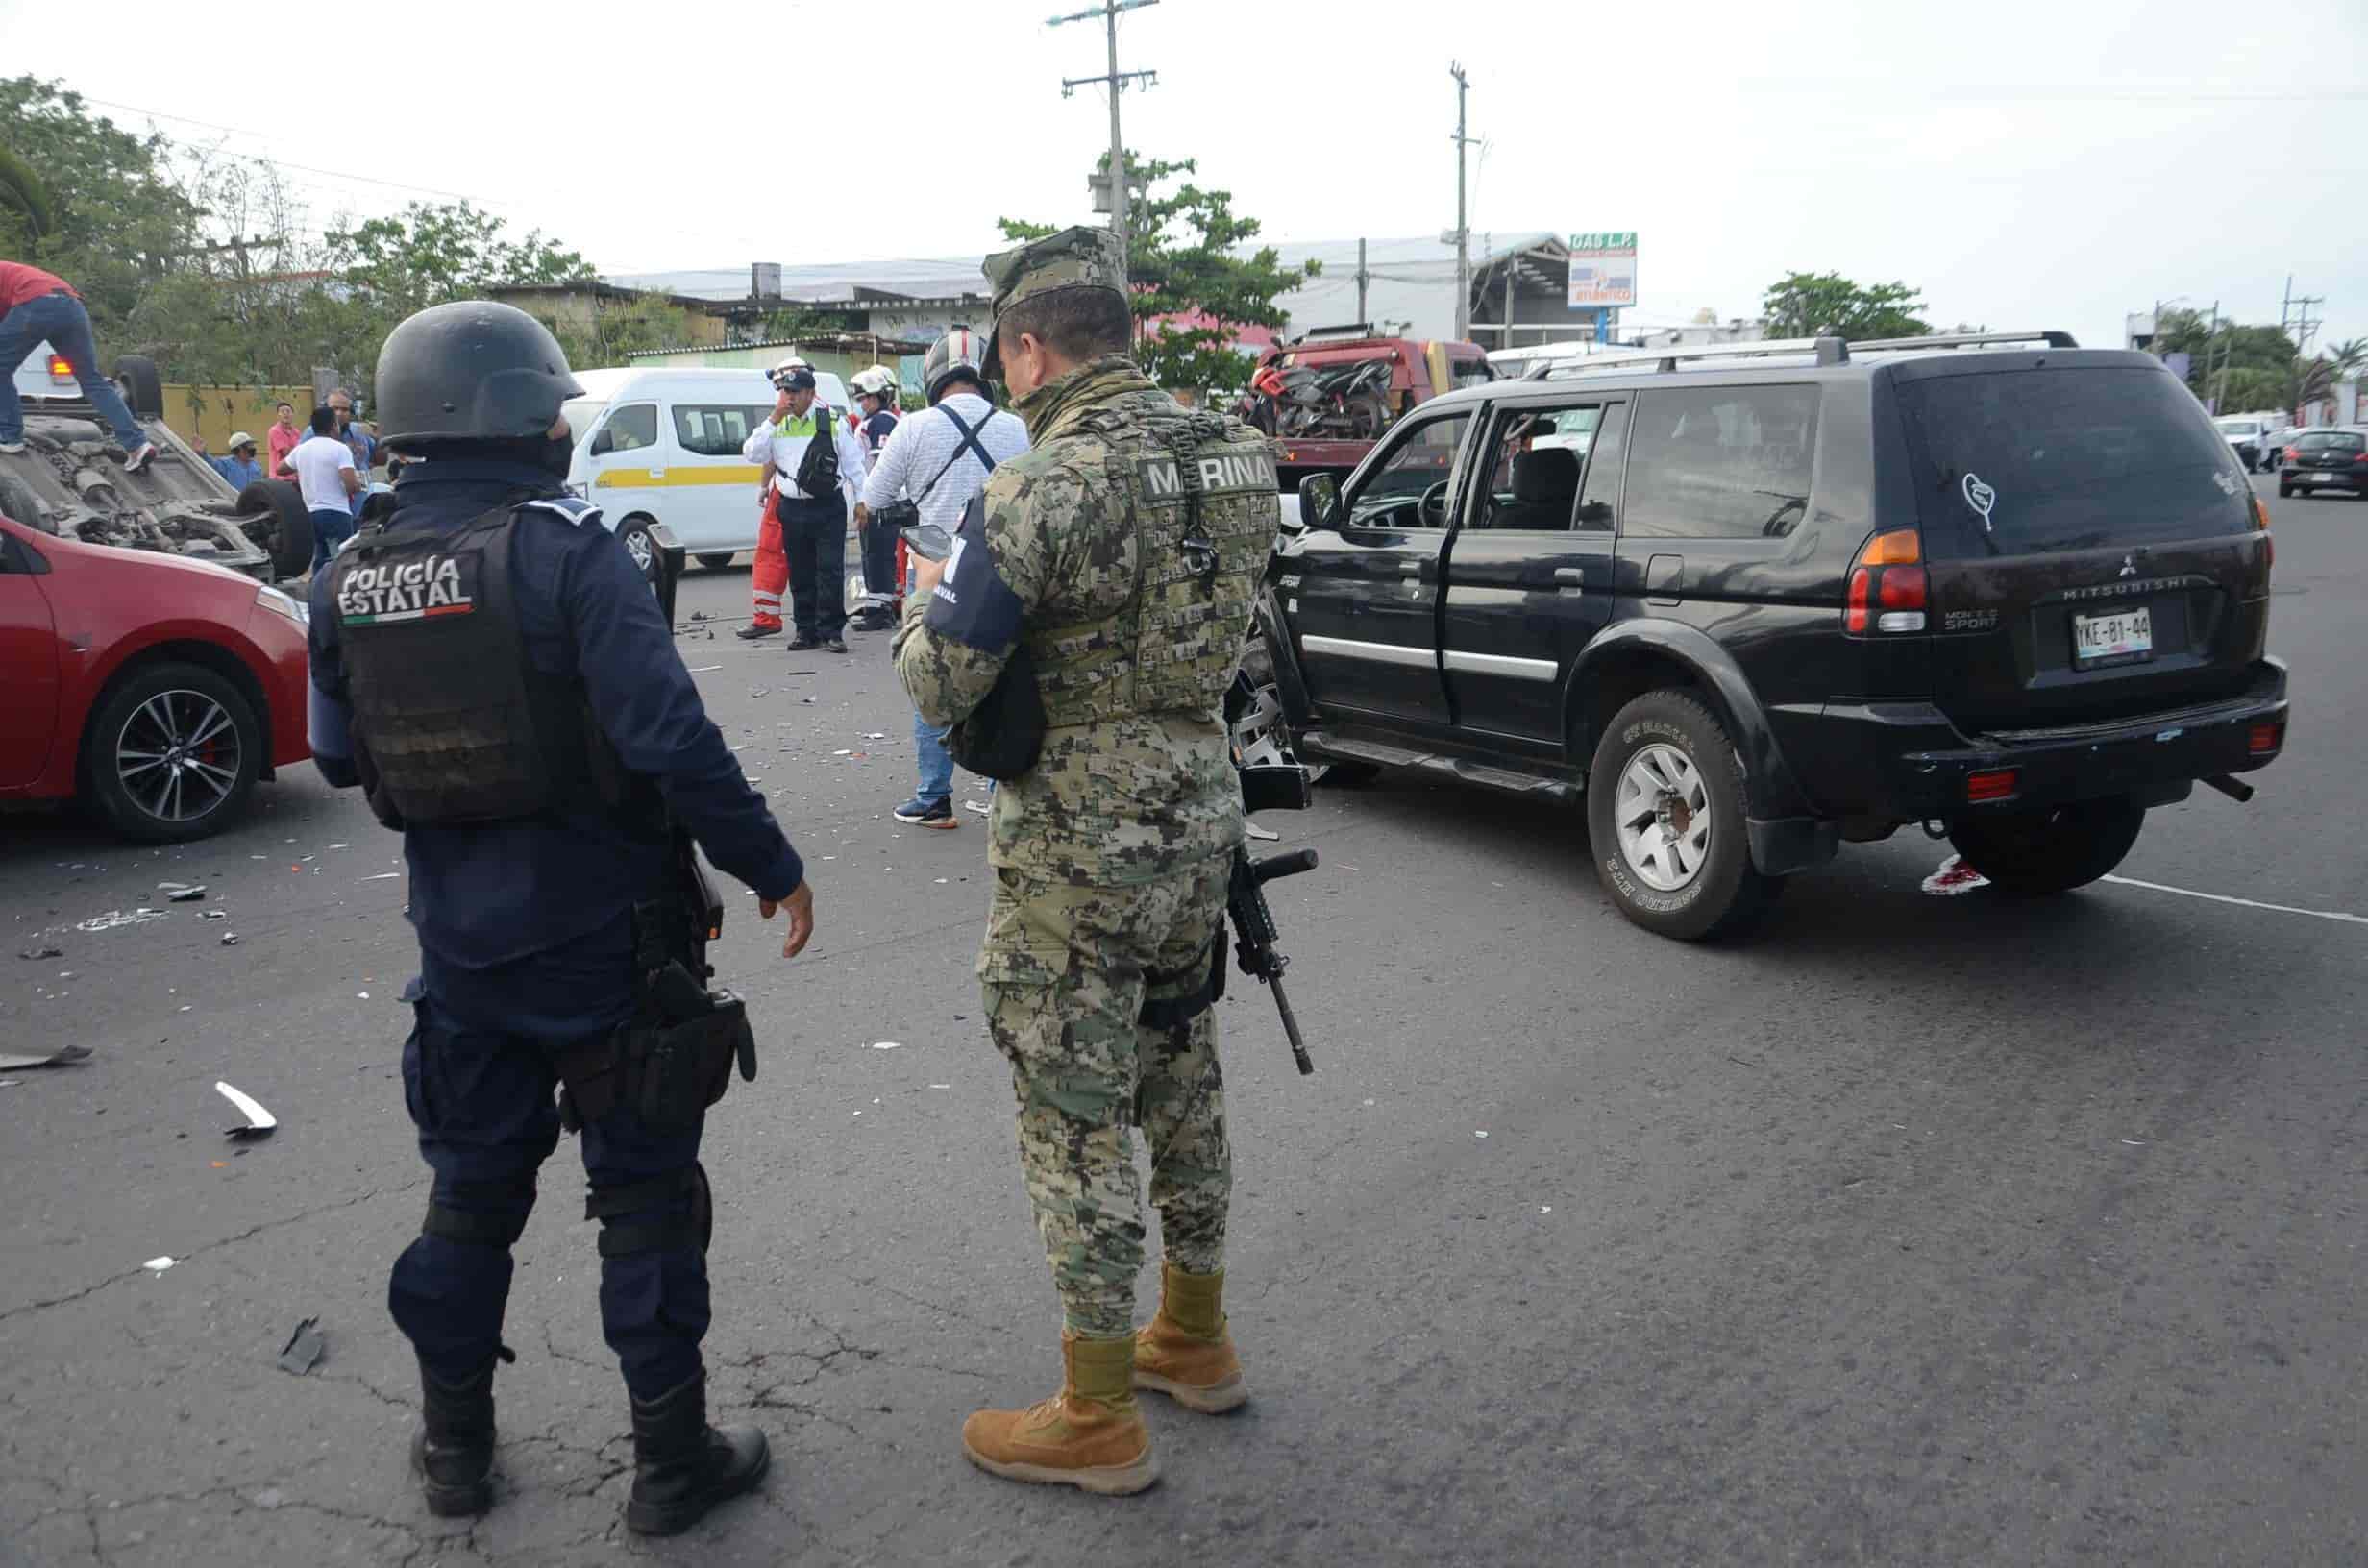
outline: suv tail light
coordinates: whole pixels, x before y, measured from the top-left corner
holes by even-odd
[[[1972,772],[1966,777],[1966,797],[1969,803],[1986,803],[2011,798],[2020,792],[2018,771],[2010,769]]]
[[[1926,626],[1928,581],[1921,560],[1919,531],[1910,528],[1875,533],[1863,548],[1849,579],[1845,606],[1845,631],[1852,634],[1922,632]]]
[[[2281,722],[2265,722],[2250,725],[2248,736],[2248,750],[2252,756],[2260,756],[2275,754],[2282,749],[2286,726]]]
[[[73,380],[73,369],[69,361],[62,355],[53,354],[49,361],[49,374],[54,380],[66,381]]]

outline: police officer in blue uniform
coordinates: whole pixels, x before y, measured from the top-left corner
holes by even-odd
[[[707,1185],[697,1160],[703,1108],[722,1092],[732,1054],[753,1049],[737,999],[693,985],[687,1012],[654,1024],[653,980],[689,981],[655,940],[691,859],[681,832],[758,894],[764,917],[786,911],[785,959],[801,951],[813,926],[802,864],[705,713],[649,583],[595,509],[563,491],[572,440],[560,405],[580,392],[552,333],[527,314],[503,305],[460,302],[410,316],[384,342],[377,380],[384,444],[406,457],[392,516],[359,532],[311,585],[311,750],[332,785],[363,788],[380,820],[403,830],[422,970],[406,994],[416,1016],[402,1060],[407,1100],[433,1181],[423,1231],[394,1263],[389,1308],[420,1360],[426,1420],[412,1449],[432,1511],[458,1515],[489,1507],[495,1430],[492,1384],[516,1241],[569,1108],[580,1121],[590,1217],[602,1221],[600,1309],[629,1394],[636,1467],[625,1522],[638,1533],[676,1533],[761,1478],[770,1455],[760,1431],[707,1425],[700,1343],[709,1323]]]

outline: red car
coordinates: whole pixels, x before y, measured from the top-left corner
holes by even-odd
[[[83,797],[125,836],[146,842],[183,842],[213,833],[239,816],[258,780],[308,758],[306,608],[286,594],[220,566],[181,555],[90,544],[53,535],[0,515],[0,804]]]

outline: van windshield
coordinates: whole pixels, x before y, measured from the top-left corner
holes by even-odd
[[[2230,453],[2184,387],[2164,372],[2138,367],[2065,367],[1936,376],[1896,381],[1928,547],[1936,555],[1962,557],[2080,550],[2229,535],[2249,528],[2251,492]]]
[[[574,442],[580,446],[597,424],[608,402],[605,397],[588,396],[566,401],[562,405],[561,415],[566,420]]]

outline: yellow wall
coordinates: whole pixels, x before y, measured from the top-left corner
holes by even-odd
[[[228,437],[243,429],[257,440],[259,460],[268,459],[267,429],[275,422],[275,404],[282,400],[292,404],[298,429],[304,429],[316,398],[310,385],[260,389],[167,383],[161,387],[165,425],[185,441],[202,436],[212,455],[229,455]]]

